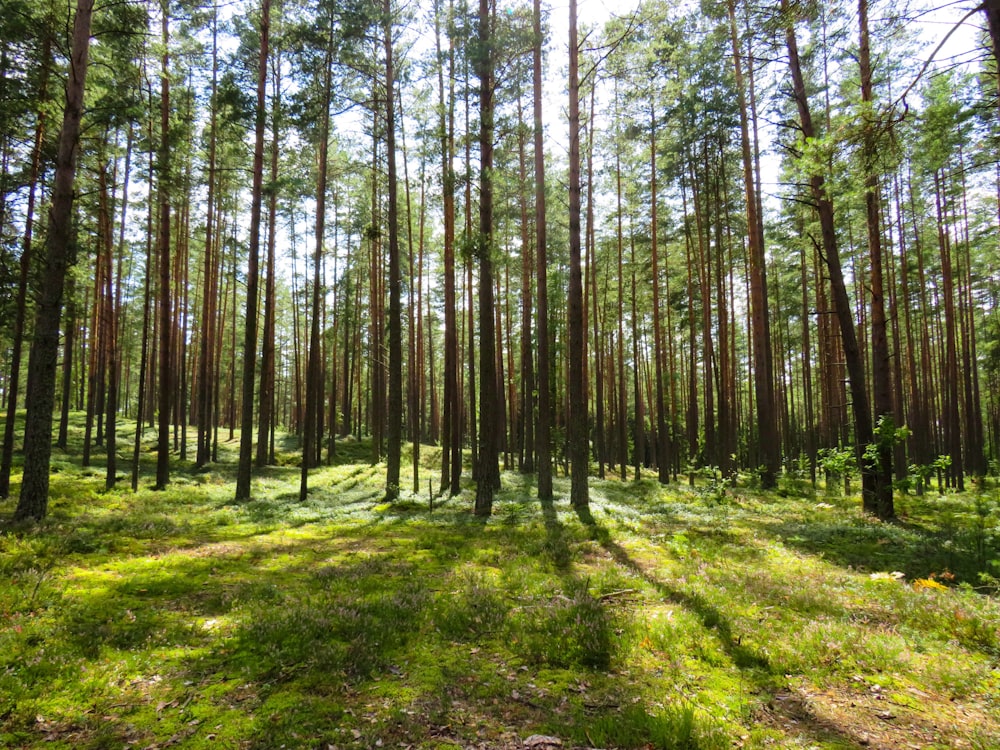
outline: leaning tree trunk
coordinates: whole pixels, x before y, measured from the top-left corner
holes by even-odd
[[[874,469],[864,458],[864,447],[873,441],[873,430],[865,377],[864,360],[859,348],[841,263],[834,221],[833,202],[827,194],[824,177],[817,172],[809,176],[810,193],[820,221],[821,233],[821,252],[829,274],[834,309],[839,325],[845,364],[847,369],[855,428],[856,452],[862,475],[863,506],[874,513],[877,483]],[[789,55],[789,67],[793,82],[793,94],[799,114],[802,134],[805,139],[815,138],[815,133],[799,59],[794,27],[789,20],[785,30],[786,44]],[[782,9],[787,13],[787,0],[782,0]]]

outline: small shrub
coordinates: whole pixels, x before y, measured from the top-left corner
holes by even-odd
[[[417,585],[400,590],[364,597],[357,594],[324,592],[300,598],[287,598],[275,603],[250,602],[240,614],[236,638],[237,649],[246,657],[246,669],[275,677],[285,677],[299,670],[336,672],[355,677],[369,676],[387,665],[397,650],[405,645],[420,623],[419,614],[426,600],[426,592]]]
[[[584,585],[578,585],[567,595],[561,595],[543,604],[530,605],[523,608],[511,619],[510,628],[512,641],[528,661],[558,667],[581,666],[598,670],[606,670],[610,667],[615,650],[615,623],[612,615],[599,600],[591,596]]]
[[[508,615],[509,607],[493,582],[483,575],[473,572],[456,575],[456,586],[439,594],[434,605],[433,624],[445,638],[458,641],[473,641],[497,632],[502,628]]]

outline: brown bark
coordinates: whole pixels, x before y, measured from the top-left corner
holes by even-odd
[[[251,496],[255,375],[257,361],[260,231],[263,196],[263,164],[267,71],[269,55],[270,11],[271,0],[261,0],[260,21],[260,48],[258,57],[255,123],[255,135],[252,176],[250,229],[248,262],[246,310],[243,353],[240,435],[240,449],[235,498],[237,502],[249,500]]]
[[[875,169],[876,149],[873,90],[868,25],[868,0],[859,0],[860,51],[859,56],[863,114],[862,123],[862,159],[863,163],[867,234],[870,264],[870,304],[872,351],[873,415],[880,428],[895,432],[890,357],[884,296],[881,218],[878,178]],[[864,508],[884,521],[894,517],[892,474],[893,444],[891,434],[876,435],[877,466],[873,467],[876,473],[874,506]]]
[[[762,487],[766,489],[776,485],[780,459],[775,404],[772,351],[769,316],[767,308],[768,299],[766,265],[749,131],[748,110],[744,86],[740,44],[736,23],[734,0],[728,0],[728,6],[735,78],[740,118],[744,189],[745,193],[750,279],[750,309],[753,346],[753,373],[757,428],[757,451]]]
[[[870,512],[874,512],[876,505],[877,478],[874,469],[863,458],[864,447],[873,441],[871,414],[866,387],[864,362],[859,348],[841,264],[834,223],[833,203],[827,194],[823,176],[817,173],[809,176],[810,193],[820,220],[822,241],[820,251],[829,273],[835,313],[839,324],[844,355],[850,387],[855,429],[855,446],[862,473],[863,506]],[[815,137],[815,133],[799,59],[794,27],[789,20],[785,30],[790,72],[793,80],[793,94],[799,114],[802,136],[807,139]],[[782,0],[782,8],[787,14],[787,0]]]
[[[394,62],[392,44],[391,0],[383,0],[383,23],[385,62],[385,125],[386,131],[388,210],[388,280],[389,304],[387,325],[388,329],[388,374],[387,459],[386,500],[392,502],[398,499],[402,441],[403,392],[402,379],[402,321],[401,298],[401,266],[399,242],[399,227],[395,132]]]
[[[551,501],[553,493],[552,484],[551,434],[552,426],[551,383],[551,367],[549,349],[547,272],[547,247],[545,177],[543,139],[541,47],[542,40],[540,0],[533,0],[533,91],[535,206],[535,242],[537,311],[538,387],[538,428],[536,436],[536,444],[539,500]]]
[[[493,499],[500,486],[500,479],[497,452],[502,413],[499,409],[494,308],[493,219],[493,191],[494,83],[493,19],[489,0],[480,0],[478,22],[478,44],[476,70],[479,81],[480,215],[478,243],[480,356],[479,447],[475,514],[482,517],[491,515]]]
[[[71,258],[73,191],[88,59],[93,0],[78,0],[74,20],[64,112],[58,147],[41,288],[36,310],[35,333],[29,361],[28,386],[31,393],[25,427],[24,465],[20,495],[14,515],[15,521],[40,520],[46,515],[48,503],[49,473],[59,332],[65,277]]]

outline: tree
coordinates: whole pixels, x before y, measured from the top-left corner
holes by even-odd
[[[862,473],[863,501],[866,510],[875,511],[876,478],[870,464],[864,457],[865,447],[873,442],[873,429],[866,383],[864,361],[859,347],[843,272],[834,219],[834,206],[826,187],[825,178],[817,165],[807,163],[811,200],[821,223],[821,253],[828,270],[835,314],[840,328],[841,340],[849,380],[855,431],[856,453]],[[782,9],[785,16],[785,36],[793,87],[793,94],[799,117],[799,127],[805,145],[818,136],[813,122],[798,52],[798,46],[788,0],[782,0]]]
[[[547,223],[545,170],[543,136],[542,87],[542,48],[543,42],[540,0],[533,0],[533,121],[535,197],[535,250],[536,268],[538,375],[538,422],[536,436],[538,495],[541,501],[550,501],[553,495],[551,446],[552,420],[549,343]]]
[[[250,499],[253,443],[253,413],[257,348],[260,230],[263,195],[263,160],[266,105],[266,90],[269,47],[270,13],[271,0],[261,0],[260,19],[260,48],[258,56],[254,152],[253,158],[249,250],[247,280],[247,302],[244,337],[242,384],[242,406],[240,448],[235,498],[238,502]]]
[[[161,39],[162,43],[160,103],[160,142],[158,154],[158,301],[159,353],[157,470],[155,488],[163,491],[169,481],[170,424],[173,403],[172,368],[170,279],[171,205],[171,164],[172,144],[170,140],[169,7],[170,0],[161,0]]]
[[[389,352],[389,391],[388,412],[386,501],[393,502],[398,498],[399,492],[402,439],[403,394],[402,379],[402,332],[401,267],[399,236],[398,184],[396,161],[395,76],[393,53],[393,32],[391,0],[383,0],[383,22],[385,66],[385,121],[388,192],[389,296],[388,324]]]
[[[75,175],[86,78],[89,59],[90,32],[94,5],[93,0],[78,0],[74,17],[63,120],[60,132],[45,253],[41,291],[36,308],[35,333],[29,360],[28,384],[31,394],[25,426],[24,467],[21,490],[13,519],[18,521],[43,519],[47,512],[55,385],[60,323],[65,277],[70,258]]]
[[[877,146],[875,127],[870,41],[868,27],[868,0],[859,0],[859,16],[860,41],[858,58],[862,99],[862,167],[866,212],[866,223],[870,265],[870,292],[873,396],[874,418],[879,427],[875,445],[875,495],[864,509],[886,521],[894,516],[892,478],[894,415],[887,322],[884,297],[882,237],[882,220],[879,202],[879,184],[875,165]]]
[[[589,443],[587,393],[585,375],[585,335],[583,288],[581,257],[581,198],[579,49],[577,25],[577,0],[569,0],[569,221],[570,243],[568,303],[569,385],[569,418],[567,433],[571,467],[571,502],[574,507],[585,508],[589,505]]]
[[[494,248],[493,206],[494,70],[493,10],[489,0],[479,0],[477,45],[475,51],[475,68],[479,83],[480,206],[477,257],[479,268],[479,305],[480,355],[479,446],[475,514],[482,517],[491,515],[493,498],[500,485],[498,447],[500,419],[496,359],[493,252]]]
[[[750,264],[750,297],[753,343],[754,373],[754,389],[758,437],[757,442],[760,455],[761,483],[765,489],[774,487],[780,464],[780,447],[777,430],[775,405],[772,348],[768,307],[767,276],[763,234],[754,175],[748,120],[748,113],[741,61],[742,55],[736,23],[735,0],[728,0],[729,21],[732,44],[736,90],[739,107],[747,229]]]

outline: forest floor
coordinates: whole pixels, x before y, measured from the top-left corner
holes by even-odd
[[[370,445],[342,443],[335,464],[315,470],[307,503],[297,501],[299,469],[292,464],[256,471],[252,502],[233,503],[233,442],[222,462],[202,472],[178,461],[166,492],[153,492],[147,473],[139,492],[103,490],[104,467],[81,470],[77,453],[55,456],[49,518],[29,528],[9,525],[18,487],[0,510],[0,746],[14,748],[453,748],[550,750],[560,748],[1000,748],[1000,600],[996,595],[1000,561],[1000,498],[997,491],[898,498],[899,523],[881,524],[860,514],[857,498],[815,492],[806,481],[785,479],[776,493],[704,482],[660,487],[653,478],[592,480],[590,513],[575,513],[567,504],[568,480],[556,479],[557,502],[539,503],[531,478],[506,471],[493,516],[484,522],[471,516],[472,486],[430,508],[426,492],[383,504],[384,466],[369,464]],[[436,482],[439,451],[425,446],[421,483]]]

